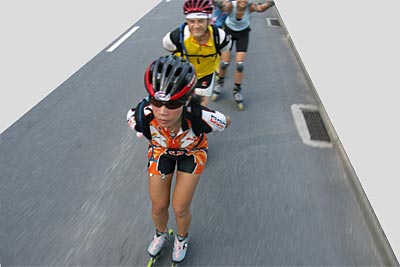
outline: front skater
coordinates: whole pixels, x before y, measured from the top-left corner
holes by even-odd
[[[219,112],[211,110],[200,105],[200,101],[192,95],[197,79],[193,65],[182,58],[170,55],[160,57],[149,65],[145,73],[145,84],[149,97],[137,105],[135,109],[129,110],[127,116],[128,126],[137,131],[139,135],[143,134],[149,141],[148,152],[148,176],[149,192],[152,205],[152,217],[156,228],[156,232],[148,248],[148,252],[152,258],[157,256],[168,241],[168,229],[167,225],[169,217],[170,193],[173,175],[176,169],[176,182],[172,197],[172,205],[176,220],[177,230],[173,247],[172,260],[174,264],[181,263],[185,258],[188,242],[188,231],[192,217],[190,207],[198,181],[206,164],[208,144],[206,133],[222,131],[230,125],[230,117]]]

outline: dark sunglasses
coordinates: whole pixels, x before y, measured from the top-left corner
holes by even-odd
[[[150,98],[150,103],[155,106],[159,108],[163,106],[163,105],[165,106],[169,109],[175,109],[179,108],[185,104],[181,102],[176,100],[168,101],[159,101],[153,98]]]

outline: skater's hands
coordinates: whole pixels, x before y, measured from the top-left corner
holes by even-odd
[[[136,123],[135,116],[135,109],[130,109],[127,114],[127,122],[129,127],[133,130],[135,130]]]
[[[225,115],[226,120],[226,124],[225,128],[228,128],[231,123],[231,118],[227,115]]]
[[[275,4],[275,2],[273,1],[268,1],[269,5],[269,7],[273,7]]]

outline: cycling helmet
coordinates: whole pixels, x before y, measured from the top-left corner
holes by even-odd
[[[150,97],[154,97],[157,101],[170,101],[174,100],[187,101],[188,96],[192,94],[197,78],[193,65],[189,62],[180,57],[172,55],[162,56],[148,65],[144,77],[145,86]]]
[[[198,17],[202,17],[201,16],[209,18],[213,12],[214,6],[213,7],[213,2],[210,0],[186,0],[183,7],[184,13],[187,17],[192,16],[188,14],[194,13],[193,15],[198,15]]]

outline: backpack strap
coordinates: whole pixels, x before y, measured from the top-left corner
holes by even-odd
[[[173,44],[177,47],[177,51],[176,51],[172,54],[174,54],[177,52],[181,53],[183,57],[187,55],[186,47],[185,49],[184,42],[184,29],[187,24],[184,22],[176,29],[170,33],[170,37]]]
[[[145,98],[136,106],[135,110],[135,114],[136,124],[135,129],[139,132],[143,133],[143,134],[148,140],[152,140],[151,139],[150,127],[149,124],[151,120],[149,120],[148,116],[147,118],[144,112],[144,108],[149,105],[149,99]]]
[[[192,129],[196,136],[200,136],[205,131],[202,131],[202,126],[201,128],[202,122],[202,110],[201,105],[196,103],[196,104],[191,105],[190,119],[192,125]]]
[[[187,24],[186,22],[185,22],[181,24],[179,28],[179,42],[182,48],[181,47],[182,55],[188,55],[186,48],[184,44],[184,29]]]
[[[212,25],[213,27],[213,34],[214,38],[215,46],[217,49],[217,54],[218,52],[221,56],[221,49],[227,45],[228,45],[231,40],[231,36],[226,32],[225,33],[225,37],[221,44],[220,39],[219,28],[214,25]]]
[[[212,26],[213,33],[213,37],[214,43],[216,50],[216,51],[220,56],[221,52],[220,51],[222,46],[220,44],[220,40],[219,31],[217,27],[214,24],[210,26]]]

